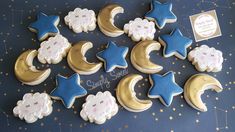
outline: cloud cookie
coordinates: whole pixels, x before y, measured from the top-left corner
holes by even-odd
[[[13,112],[15,116],[20,118],[22,121],[23,119],[28,123],[33,123],[39,119],[41,119],[45,116],[46,116],[50,115],[53,109],[52,106],[52,102],[48,94],[44,93],[39,94],[38,92],[34,94],[30,93],[26,93],[23,97],[23,100],[19,100],[16,107],[14,107]]]
[[[68,51],[71,46],[71,45],[66,38],[59,34],[54,37],[50,37],[47,41],[45,41],[40,44],[40,48],[38,50],[38,60],[42,63],[56,64],[60,62],[65,55],[66,57],[66,55]]]
[[[81,117],[86,121],[88,121],[88,120],[92,123],[101,124],[105,123],[106,119],[110,119],[113,116],[118,112],[118,106],[115,99],[108,90],[104,92],[105,93],[99,92],[95,95],[91,95],[87,96],[86,100],[86,104],[85,102],[82,107],[83,107],[80,113]]]
[[[79,33],[83,31],[85,32],[92,31],[96,28],[96,19],[95,12],[92,10],[77,8],[73,11],[70,11],[66,17],[65,15],[64,21],[65,19],[65,24],[69,26],[69,28],[73,30],[75,33]]]
[[[193,62],[191,63],[195,66],[198,71],[204,72],[202,71],[213,72],[217,72],[221,71],[222,67],[223,59],[222,52],[212,47],[211,48],[206,45],[201,45],[200,47],[196,47],[196,48],[189,52],[188,56],[188,60]]]
[[[154,36],[154,34],[156,31],[154,22],[150,22],[146,19],[136,18],[133,20],[129,21],[129,23],[125,24],[124,27],[124,32],[130,37],[131,37],[133,41],[148,40],[153,40]]]

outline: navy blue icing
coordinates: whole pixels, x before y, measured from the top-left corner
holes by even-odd
[[[29,28],[36,30],[38,39],[41,40],[45,37],[45,35],[52,33],[57,34],[55,33],[59,33],[59,31],[55,24],[58,20],[59,22],[59,16],[48,16],[45,14],[41,12],[37,15],[37,21],[34,22],[29,25]]]
[[[174,75],[175,74],[171,71],[163,75],[163,76],[158,74],[154,74],[150,75],[150,77],[152,81],[152,85],[148,93],[148,97],[152,98],[156,98],[160,97],[162,99],[160,100],[164,102],[164,105],[169,106],[170,106],[173,100],[173,96],[176,95],[181,94],[183,91],[183,89],[175,83]]]
[[[181,58],[186,58],[187,56],[187,48],[192,44],[192,40],[188,38],[183,36],[181,32],[177,27],[170,35],[162,35],[159,37],[163,42],[164,40],[165,46],[163,53],[164,51],[164,56],[169,56],[173,55],[174,52],[176,52],[181,56],[183,57]]]
[[[56,81],[57,85],[57,86],[51,93],[52,98],[58,98],[62,100],[66,108],[70,108],[73,105],[75,98],[80,97],[82,97],[86,95],[87,93],[86,89],[83,88],[80,84],[80,78],[79,74],[76,73],[74,74],[68,78],[64,77],[65,76],[57,75]]]
[[[119,48],[114,42],[110,41],[109,41],[106,49],[98,53],[97,52],[97,57],[103,61],[105,62],[105,70],[106,72],[110,72],[116,67],[127,67],[128,65],[125,59],[126,55],[128,51],[128,47],[120,46]]]
[[[151,10],[145,14],[145,18],[150,19],[154,19],[157,25],[160,29],[164,27],[168,19],[169,20],[175,21],[177,18],[171,10],[172,10],[172,3],[163,3],[163,4],[158,1],[154,0],[152,0],[151,6]]]

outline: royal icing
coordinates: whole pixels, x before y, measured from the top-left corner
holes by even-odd
[[[167,23],[172,23],[176,22],[177,18],[173,12],[172,11],[172,3],[160,3],[160,2],[156,0],[152,0],[151,6],[151,10],[147,13],[146,12],[145,18],[151,21],[155,21],[155,23],[159,29],[162,29],[165,25]]]
[[[66,17],[65,15],[64,21],[65,19],[65,24],[69,26],[69,28],[73,30],[75,33],[79,33],[83,31],[85,32],[92,31],[96,28],[96,19],[95,12],[92,10],[77,8],[73,11],[70,11]]]
[[[128,52],[128,47],[120,46],[119,48],[114,42],[110,41],[109,41],[106,49],[100,52],[96,55],[100,60],[105,62],[105,68],[106,72],[110,72],[117,67],[120,68],[126,68],[128,65],[125,59],[126,56]]]
[[[153,40],[154,36],[155,31],[156,32],[155,26],[153,22],[150,22],[146,19],[136,18],[133,20],[129,21],[129,23],[125,24],[124,27],[124,32],[128,34],[128,36],[132,38],[133,41],[148,40]]]
[[[30,24],[28,28],[32,31],[37,33],[37,36],[40,41],[44,40],[45,39],[49,36],[53,36],[59,33],[59,31],[57,27],[58,24],[60,19],[59,20],[59,16],[48,16],[45,14],[41,12],[37,15],[37,21],[34,22]]]
[[[101,124],[105,123],[106,119],[110,119],[113,116],[118,112],[118,106],[115,99],[108,90],[104,92],[99,92],[95,95],[91,95],[87,96],[86,101],[83,105],[80,114],[82,118],[86,121],[88,121],[88,120],[92,123]]]
[[[164,57],[169,57],[173,55],[181,59],[185,59],[187,56],[187,48],[192,44],[192,40],[182,35],[181,31],[177,28],[169,35],[162,35],[159,37],[159,41],[164,47],[163,53]]]
[[[14,115],[18,117],[22,120],[24,119],[27,123],[32,123],[38,120],[38,119],[42,119],[45,116],[49,116],[47,115],[51,114],[53,108],[52,107],[52,102],[48,94],[44,93],[33,93],[35,94],[30,93],[26,93],[23,97],[23,100],[19,100],[16,107],[14,107],[13,111]]]
[[[59,34],[53,37],[51,37],[46,41],[45,41],[40,44],[40,48],[38,50],[38,60],[42,63],[47,63],[52,64],[50,63],[56,64],[60,62],[62,59],[64,55],[65,57],[68,51],[71,46],[71,45],[66,38]]]
[[[189,61],[192,61],[192,64],[195,65],[196,69],[200,71],[215,72],[221,71],[222,67],[223,59],[222,52],[212,47],[211,48],[206,45],[201,45],[200,47],[196,47],[196,48],[189,52],[188,57]]]
[[[171,71],[163,75],[164,76],[157,74],[151,74],[150,77],[150,81],[152,86],[151,87],[148,93],[148,97],[151,98],[160,98],[160,101],[166,106],[170,106],[173,100],[173,97],[182,93],[183,91],[183,89],[175,83],[174,73]]]
[[[80,78],[79,74],[76,73],[74,74],[68,78],[65,77],[60,75],[57,75],[56,81],[57,87],[51,92],[51,96],[53,99],[62,100],[62,101],[66,108],[71,108],[76,98],[82,97],[86,95],[87,93],[86,89],[83,88],[80,84]]]

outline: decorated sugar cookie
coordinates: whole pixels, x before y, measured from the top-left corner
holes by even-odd
[[[153,40],[154,36],[154,34],[156,31],[155,26],[153,22],[150,22],[146,19],[136,18],[133,20],[129,21],[129,23],[125,24],[124,27],[124,32],[130,37],[133,41],[148,40]]]
[[[96,54],[97,58],[101,60],[102,61],[104,61],[105,70],[106,72],[110,72],[117,67],[120,68],[127,68],[128,65],[125,59],[126,56],[128,52],[128,47],[120,46],[119,48],[114,42],[110,41],[109,41],[107,45],[106,49]]]
[[[44,70],[39,70],[33,65],[33,61],[35,57],[39,53],[35,50],[28,50],[24,52],[17,58],[17,59],[15,63],[14,70],[14,72],[18,80],[22,82],[23,84],[32,85],[37,85],[41,83],[47,79],[51,72],[51,70],[52,69],[48,68]]]
[[[57,77],[56,82],[57,86],[51,93],[51,97],[54,99],[58,100],[62,100],[62,101],[66,108],[71,108],[76,98],[79,98],[85,96],[87,93],[86,89],[83,88],[80,84],[80,78],[79,74],[76,73],[69,77],[68,78],[60,75],[57,75]]]
[[[160,3],[160,2],[156,0],[152,0],[151,6],[151,10],[147,13],[146,12],[145,18],[151,21],[154,21],[158,28],[161,29],[165,26],[166,23],[172,23],[176,22],[177,18],[173,12],[172,11],[172,3]]]
[[[120,5],[116,4],[110,4],[108,5],[107,5],[101,10],[100,11],[97,18],[97,22],[100,30],[102,32],[107,36],[112,37],[116,37],[121,35],[125,32],[121,29],[120,29],[114,25],[114,18],[116,14],[120,13],[124,13],[124,10]]]
[[[19,119],[24,120],[28,123],[33,123],[37,121],[38,119],[42,119],[45,115],[46,116],[50,115],[53,109],[52,106],[52,102],[49,95],[45,93],[27,93],[23,96],[23,100],[19,100],[16,107],[14,107],[13,112],[15,116],[21,118]]]
[[[46,38],[50,36],[54,36],[59,33],[59,31],[57,27],[57,26],[59,23],[59,16],[48,16],[45,14],[41,12],[37,15],[37,21],[30,24],[28,28],[29,28],[30,31],[37,33],[37,36],[40,41],[42,41],[46,39]]]
[[[179,58],[181,59],[185,59],[187,56],[187,48],[192,44],[192,40],[182,35],[181,31],[177,28],[169,35],[162,35],[159,37],[159,41],[164,47],[163,53],[164,57],[169,57],[174,55]]]
[[[213,72],[217,72],[221,71],[222,67],[223,59],[222,52],[212,47],[211,48],[206,45],[201,45],[200,47],[196,47],[196,48],[189,52],[188,56],[188,60],[193,62],[191,63],[195,66],[198,71],[204,72],[202,71]]]
[[[77,8],[73,11],[70,11],[66,17],[65,15],[64,21],[65,19],[65,24],[69,26],[69,28],[73,30],[75,33],[79,33],[83,31],[86,32],[95,30],[96,26],[96,19],[95,12],[92,10]]]
[[[67,58],[68,63],[71,69],[72,69],[76,72],[82,75],[88,75],[92,74],[96,72],[102,67],[102,63],[101,62],[97,63],[93,63],[87,62],[85,55],[86,51],[93,47],[93,44],[91,42],[87,41],[81,41],[73,45],[73,46],[69,51]]]
[[[163,67],[150,61],[149,58],[150,58],[149,54],[150,52],[155,50],[159,50],[161,46],[157,41],[149,40],[143,40],[145,41],[140,41],[139,43],[135,45],[131,52],[131,57],[130,57],[132,65],[138,70],[141,72],[145,73],[150,74],[156,73],[162,70],[163,68]]]
[[[88,95],[86,99],[86,102],[83,104],[82,109],[80,113],[80,116],[86,121],[88,121],[92,123],[101,124],[106,123],[104,122],[108,119],[111,119],[111,117],[117,114],[118,110],[118,106],[115,99],[108,90],[104,92],[99,92],[95,95]]]
[[[173,97],[182,93],[183,91],[183,90],[175,81],[174,74],[171,70],[170,72],[168,72],[162,76],[162,75],[155,74],[151,74],[149,78],[150,78],[151,87],[149,91],[148,96],[150,98],[160,98],[160,100],[166,107],[170,106],[173,100]]]
[[[117,87],[116,94],[118,101],[123,107],[129,111],[134,112],[140,112],[144,111],[148,109],[152,106],[152,101],[150,100],[141,100],[136,97],[136,92],[135,94],[134,88],[135,84],[140,80],[144,78],[140,75],[136,74],[131,74],[126,76],[119,82],[119,83]]]
[[[46,41],[45,41],[40,44],[40,48],[38,50],[38,59],[41,63],[56,64],[60,62],[64,56],[66,56],[68,51],[71,46],[72,45],[68,42],[67,38],[63,37],[63,36],[59,34],[53,37],[51,37]]]
[[[195,74],[189,78],[185,84],[184,89],[184,97],[187,103],[195,109],[200,111],[205,112],[207,111],[207,107],[206,106],[202,101],[201,96],[204,92],[205,90],[212,89],[216,91],[216,92],[220,92],[223,90],[222,86],[219,81],[215,78],[209,75],[205,74]]]

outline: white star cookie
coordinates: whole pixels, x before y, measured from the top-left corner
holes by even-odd
[[[216,72],[221,71],[222,67],[223,59],[222,52],[212,47],[211,48],[206,45],[201,45],[200,47],[196,47],[196,48],[189,52],[188,56],[188,60],[193,62],[191,63],[195,66],[198,71],[204,72],[202,71],[212,72]]]
[[[70,11],[66,17],[65,15],[64,21],[65,19],[65,24],[69,26],[69,28],[73,30],[75,33],[79,33],[83,31],[86,32],[95,30],[96,26],[96,19],[95,12],[92,10],[77,8],[73,11]]]
[[[154,34],[156,31],[154,22],[151,22],[146,19],[136,18],[133,20],[129,21],[129,23],[125,24],[124,27],[124,32],[130,37],[133,41],[148,40],[153,40],[154,36]]]
[[[83,104],[82,109],[80,113],[81,117],[86,121],[88,121],[88,119],[91,123],[95,122],[97,124],[101,124],[105,123],[106,119],[110,119],[113,116],[118,112],[118,106],[115,99],[108,90],[104,92],[105,93],[99,92],[95,95],[91,95],[87,96],[86,101],[87,102]]]
[[[23,119],[28,123],[33,123],[39,119],[41,119],[45,116],[46,116],[50,115],[53,109],[52,107],[52,103],[51,99],[49,95],[45,93],[41,93],[41,94],[37,92],[38,93],[33,94],[31,93],[27,93],[23,96],[23,100],[19,100],[16,107],[14,107],[13,112],[15,116],[20,118],[22,121]]]
[[[47,41],[45,41],[40,44],[40,48],[38,50],[38,56],[37,56],[39,61],[44,64],[46,63],[51,64],[56,64],[60,62],[64,56],[66,56],[67,53],[71,46],[71,45],[66,38],[59,34],[54,37],[50,37]]]

